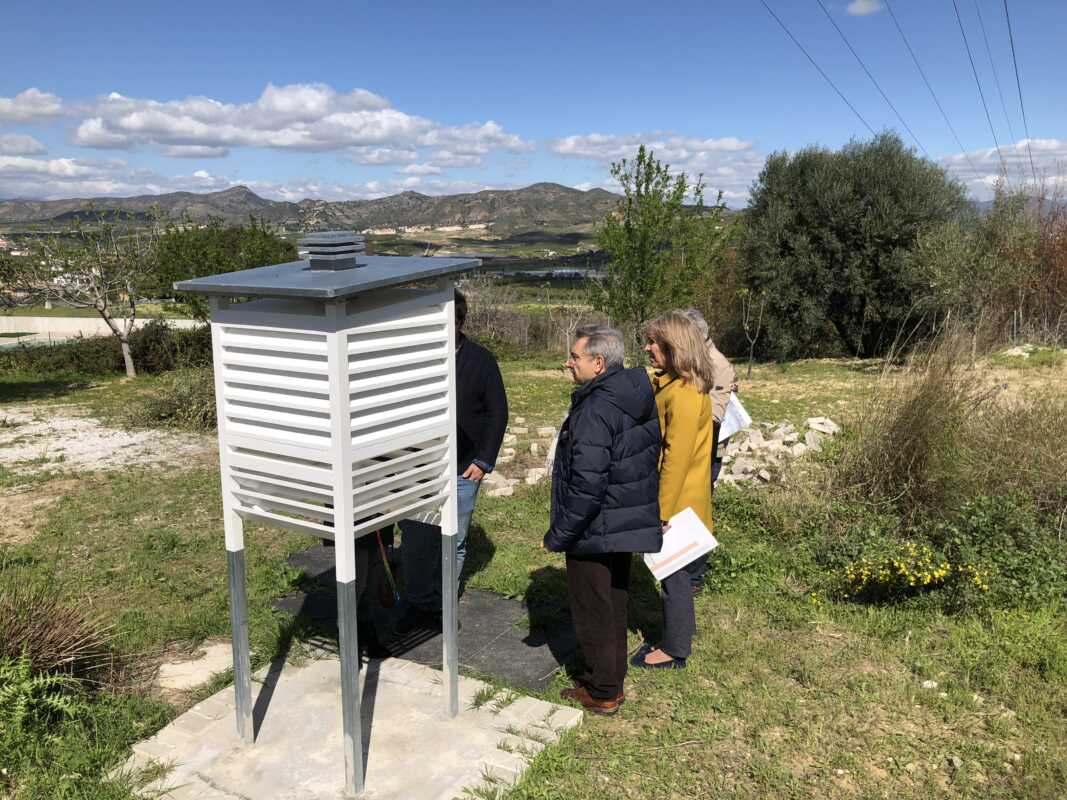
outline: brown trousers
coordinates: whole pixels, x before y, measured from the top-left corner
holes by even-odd
[[[566,563],[569,602],[577,638],[587,670],[579,679],[592,697],[599,699],[613,699],[621,694],[627,670],[627,616],[632,553],[614,553],[594,556],[567,556]]]

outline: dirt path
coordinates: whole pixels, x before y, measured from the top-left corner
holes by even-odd
[[[32,537],[34,520],[45,509],[80,484],[76,473],[93,473],[134,467],[188,464],[214,452],[217,446],[214,436],[167,432],[156,430],[131,431],[107,427],[76,406],[40,406],[7,407],[0,411],[0,477],[6,478],[0,486],[0,545],[26,541]]]

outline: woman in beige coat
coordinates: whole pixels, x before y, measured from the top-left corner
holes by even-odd
[[[660,477],[659,493],[660,515],[664,523],[684,509],[691,508],[708,528],[712,528],[711,481],[712,435],[713,426],[709,391],[711,387],[711,367],[700,331],[690,319],[680,312],[669,312],[651,321],[646,328],[646,351],[654,368],[653,387],[659,414],[662,443],[659,467]],[[684,567],[661,581],[663,608],[663,638],[659,646],[645,644],[630,662],[637,668],[685,668],[696,627],[690,572]]]

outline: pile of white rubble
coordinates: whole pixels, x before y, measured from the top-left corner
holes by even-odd
[[[773,470],[779,471],[789,461],[812,452],[820,452],[824,439],[840,434],[841,427],[827,417],[811,417],[806,420],[803,433],[790,423],[761,422],[741,431],[731,438],[723,453],[723,468],[719,478],[722,482],[734,484],[750,481],[769,483],[773,477]]]
[[[723,468],[719,481],[732,484],[749,482],[759,486],[768,482],[791,460],[811,452],[820,452],[824,438],[837,436],[842,429],[835,422],[825,417],[811,417],[806,420],[803,433],[790,423],[758,422],[732,436],[723,453]],[[557,429],[549,426],[536,428],[536,439],[519,444],[518,438],[531,436],[524,418],[518,417],[508,429],[497,462],[497,469],[485,477],[482,489],[491,497],[511,496],[519,482],[534,485],[550,476],[555,453]],[[544,466],[525,468],[523,478],[507,477],[508,465],[514,461],[517,447],[522,447],[536,457],[545,454]]]

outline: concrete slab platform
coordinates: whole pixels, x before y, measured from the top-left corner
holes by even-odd
[[[166,775],[140,788],[141,796],[173,800],[332,800],[343,797],[344,771],[341,724],[339,661],[329,656],[299,666],[287,665],[259,670],[254,688],[256,744],[243,746],[234,728],[232,687],[223,690],[184,713],[155,736],[136,745],[125,767],[132,775],[154,763],[171,767]],[[471,704],[489,685],[466,677],[460,679],[461,711],[455,720],[445,717],[441,672],[409,661],[390,659],[369,664],[361,673],[366,799],[371,800],[452,800],[495,781],[495,787],[516,783],[532,757],[582,721],[582,710],[504,692],[475,709]]]

